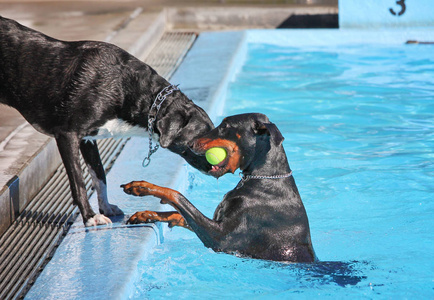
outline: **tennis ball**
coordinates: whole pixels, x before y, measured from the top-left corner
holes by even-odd
[[[205,154],[205,156],[208,162],[212,165],[216,165],[220,163],[226,158],[227,154],[225,149],[220,147],[215,147],[208,149]]]

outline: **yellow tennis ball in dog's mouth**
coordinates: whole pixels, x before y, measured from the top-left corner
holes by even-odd
[[[214,147],[209,149],[208,149],[205,154],[206,160],[212,165],[217,165],[227,158],[227,153],[225,149],[220,147]]]

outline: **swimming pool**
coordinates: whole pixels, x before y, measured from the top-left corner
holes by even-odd
[[[286,264],[242,258],[216,253],[204,247],[196,235],[181,228],[175,228],[166,234],[163,243],[153,248],[146,258],[139,262],[135,279],[128,299],[152,299],[170,296],[181,298],[247,298],[331,297],[431,298],[434,294],[434,263],[432,259],[434,240],[432,229],[434,225],[432,196],[434,192],[434,100],[434,45],[405,45],[402,41],[376,43],[373,38],[357,43],[345,41],[330,43],[324,38],[301,45],[293,42],[283,46],[284,32],[260,31],[266,38],[250,33],[245,61],[226,93],[224,116],[252,111],[266,113],[279,128],[285,137],[284,146],[309,218],[313,244],[321,264]],[[177,188],[210,218],[215,208],[227,191],[235,187],[239,179],[238,175],[227,175],[217,181],[185,166],[184,176],[189,180]],[[306,38],[308,31],[295,33]],[[325,31],[323,36],[334,35],[333,31]],[[260,43],[268,39],[280,42]]]

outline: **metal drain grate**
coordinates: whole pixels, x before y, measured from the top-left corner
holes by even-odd
[[[61,165],[50,180],[30,202],[17,219],[3,235],[0,239],[0,299],[15,299],[24,297],[38,275],[54,253],[56,248],[78,214],[78,209],[72,203],[68,179],[63,165]],[[146,59],[141,58],[150,65],[161,75],[166,78],[170,78],[194,42],[196,35],[192,33],[168,33],[164,35]],[[110,139],[97,141],[103,163],[107,173],[127,142],[127,139],[116,140]],[[88,194],[92,194],[90,177],[82,160],[82,167],[85,173],[85,178]]]
[[[147,63],[155,69],[159,74],[167,79],[169,79],[182,61],[186,54],[193,44],[198,35],[188,32],[169,32],[164,34],[160,41],[146,59],[141,58]]]

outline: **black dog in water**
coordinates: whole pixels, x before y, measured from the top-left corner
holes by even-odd
[[[178,212],[154,212],[150,211],[138,212],[130,218],[129,223],[154,222],[159,221],[168,222],[170,226],[182,226],[193,230],[205,245],[216,251],[239,254],[261,259],[294,262],[314,262],[316,258],[311,241],[308,219],[285,154],[282,144],[283,138],[277,127],[263,114],[244,114],[225,118],[219,126],[192,143],[192,150],[199,155],[204,155],[207,150],[213,147],[223,147],[227,153],[227,158],[211,169],[208,174],[219,177],[240,168],[244,176],[235,189],[228,192],[217,208],[212,220],[206,217],[199,211],[180,193],[171,189],[157,186],[143,181],[132,182],[122,186],[126,193],[138,196],[151,195],[160,198],[162,203],[171,204]]]
[[[116,46],[101,42],[80,41],[76,42],[66,42],[57,40],[21,25],[12,20],[0,17],[0,102],[15,108],[38,130],[55,138],[69,178],[74,203],[78,205],[86,226],[110,223],[110,219],[104,217],[123,213],[117,206],[108,204],[105,173],[100,158],[97,145],[92,139],[116,136],[146,135],[148,127],[157,134],[161,146],[180,155],[196,168],[205,172],[209,171],[211,166],[204,158],[193,153],[187,145],[198,136],[214,128],[207,114],[197,106],[175,87],[171,85],[150,67]],[[100,214],[95,214],[88,202],[79,157],[80,149],[92,177],[93,183],[97,191]]]

